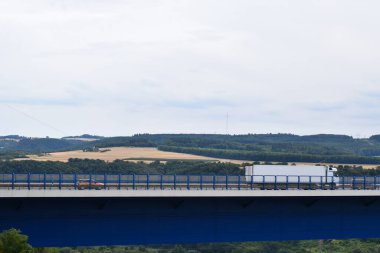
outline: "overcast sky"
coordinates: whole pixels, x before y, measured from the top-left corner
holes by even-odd
[[[363,137],[380,133],[380,2],[376,0],[324,0],[277,0],[130,0],[0,0],[0,135],[13,134],[58,137],[86,133],[110,136],[140,133],[288,133],[302,134],[335,133]]]

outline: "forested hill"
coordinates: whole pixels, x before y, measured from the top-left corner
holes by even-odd
[[[325,162],[348,163],[367,163],[380,164],[380,145],[380,135],[359,139],[344,135],[332,135],[326,134],[302,136],[290,134],[258,134],[236,135],[198,134],[138,134],[133,136],[109,137],[92,136],[88,135],[64,137],[60,139],[48,138],[35,138],[21,137],[16,135],[0,137],[0,154],[8,151],[43,152],[48,152],[97,147],[131,146],[138,147],[157,147],[162,150],[205,155],[214,157],[247,160],[275,161],[284,162]]]

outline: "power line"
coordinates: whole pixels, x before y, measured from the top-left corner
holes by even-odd
[[[15,107],[8,104],[6,104],[6,106],[14,111],[18,112],[18,113],[23,115],[30,119],[31,119],[39,123],[44,126],[54,130],[64,135],[65,136],[67,135],[64,131],[48,123],[33,116]]]

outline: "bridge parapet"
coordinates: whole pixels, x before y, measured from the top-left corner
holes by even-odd
[[[0,189],[17,190],[23,189],[56,190],[148,190],[208,190],[281,190],[380,190],[380,181],[377,176],[347,177],[307,176],[300,175],[298,176],[290,176],[256,175],[252,176],[236,175],[190,175],[138,174],[72,174],[58,173],[54,174],[40,173],[25,173],[21,174],[12,173],[8,174],[0,174]]]

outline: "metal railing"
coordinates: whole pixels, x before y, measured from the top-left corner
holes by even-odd
[[[90,190],[108,190],[112,189],[125,190],[380,190],[380,180],[377,176],[345,177],[303,176],[289,176],[257,175],[253,176],[235,175],[175,175],[153,174],[132,174],[128,175],[120,174],[65,174],[61,173],[51,174],[43,173],[39,174],[31,173],[27,173],[19,174],[14,173],[10,174],[0,174],[0,189],[38,189],[47,190],[51,189]]]

